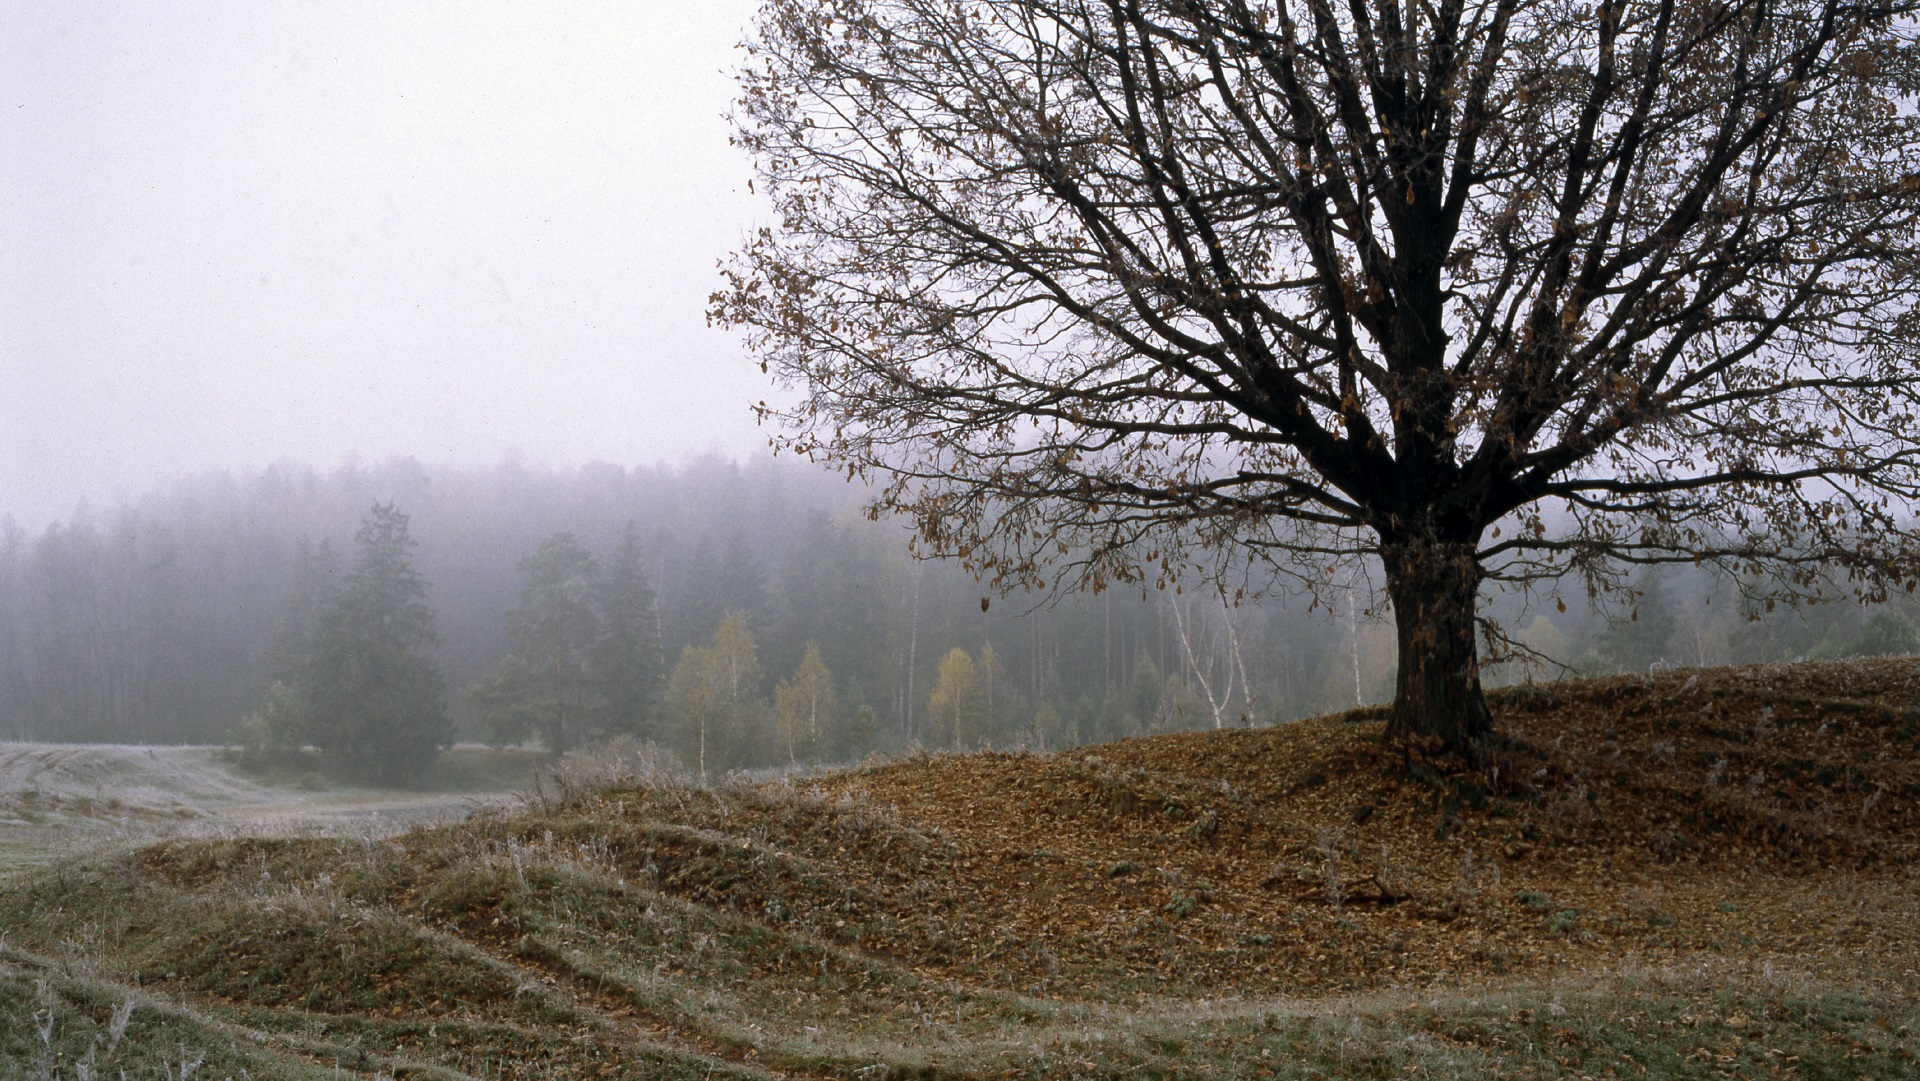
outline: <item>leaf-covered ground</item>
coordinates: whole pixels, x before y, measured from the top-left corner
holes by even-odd
[[[1120,981],[1261,993],[1351,989],[1602,964],[1660,963],[1697,954],[1790,956],[1849,969],[1862,962],[1913,962],[1920,934],[1920,666],[1892,661],[1677,672],[1499,692],[1494,699],[1507,743],[1480,773],[1379,746],[1380,722],[1363,713],[1268,729],[1161,736],[1046,756],[994,755],[919,760],[824,780],[821,787],[939,839],[952,872],[934,903],[890,915],[915,924],[901,944],[916,961],[1015,973],[1035,990],[1074,993],[1077,973],[1097,973],[1102,990]],[[886,895],[882,861],[851,862],[863,886]]]
[[[1507,741],[1481,770],[1379,745],[1380,721],[1361,713],[1269,729],[1164,736],[1047,755],[926,756],[796,781],[700,788],[663,774],[571,780],[556,797],[397,837],[179,840],[41,869],[0,887],[0,1075],[176,1076],[198,1055],[197,1077],[888,1077],[1919,1076],[1920,664],[1882,661],[1661,674],[1500,691],[1495,704]]]

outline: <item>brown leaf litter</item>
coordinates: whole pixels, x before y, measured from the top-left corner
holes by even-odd
[[[1491,696],[1503,740],[1479,771],[1382,744],[1378,710],[1260,729],[1162,735],[1050,754],[933,755],[821,778],[815,792],[929,839],[934,849],[904,875],[891,851],[842,846],[835,855],[848,888],[869,899],[846,939],[944,975],[992,976],[1025,989],[1068,996],[1118,986],[1248,993],[1345,989],[1541,970],[1587,970],[1706,954],[1912,969],[1915,952],[1920,665],[1908,659],[1682,671],[1499,690]]]

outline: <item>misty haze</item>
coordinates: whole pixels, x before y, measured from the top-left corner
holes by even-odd
[[[1904,5],[1503,4],[927,3],[920,0],[442,5],[11,7],[0,52],[0,1078],[1765,1077],[1920,1076],[1920,322],[1920,12]]]

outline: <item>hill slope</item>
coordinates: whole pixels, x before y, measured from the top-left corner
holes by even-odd
[[[396,838],[175,841],[30,876],[0,894],[0,1011],[49,1019],[0,1043],[0,1065],[154,1067],[153,1054],[204,1056],[208,1072],[290,1077],[337,1067],[367,1076],[1309,1076],[1488,1075],[1913,1076],[1920,862],[1920,664],[1888,661],[1693,672],[1506,690],[1494,702],[1508,741],[1481,772],[1380,746],[1378,721],[1360,713],[1271,729],[1162,736],[1049,755],[928,756],[790,783],[699,788],[673,776],[563,777],[559,797]],[[137,1002],[115,1041],[115,1004]]]

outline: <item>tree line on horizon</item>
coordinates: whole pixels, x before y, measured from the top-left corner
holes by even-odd
[[[222,742],[246,736],[319,747],[350,772],[402,774],[452,739],[567,749],[622,734],[658,742],[705,771],[809,761],[841,761],[908,748],[1059,747],[1147,733],[1284,720],[1381,701],[1393,694],[1392,626],[1364,601],[1330,607],[1272,599],[1236,605],[1208,587],[995,597],[951,562],[914,560],[904,530],[861,513],[864,491],[807,466],[700,459],[675,467],[542,470],[511,461],[486,469],[429,471],[406,459],[326,473],[288,465],[242,481],[222,474],[185,481],[108,511],[84,511],[35,535],[0,520],[0,737],[59,741]],[[1490,596],[1488,606],[1519,644],[1567,667],[1535,665],[1532,676],[1914,651],[1911,615],[1897,606],[1749,610],[1734,583],[1682,568],[1642,580],[1626,608],[1598,609],[1580,598]],[[425,722],[404,754],[361,760],[381,727],[343,703],[366,657],[418,659],[407,679]],[[355,645],[354,630],[384,620],[406,647]],[[1492,682],[1528,677],[1518,663],[1492,669]]]

